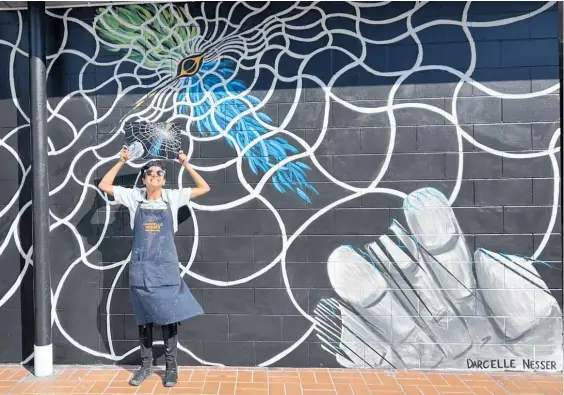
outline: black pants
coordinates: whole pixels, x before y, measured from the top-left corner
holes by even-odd
[[[165,351],[166,369],[177,369],[178,338],[177,333],[178,323],[172,323],[174,324],[162,325],[161,326]],[[152,366],[153,360],[153,354],[152,350],[153,340],[153,323],[142,325],[139,326],[140,347],[142,364],[143,367],[148,367]]]

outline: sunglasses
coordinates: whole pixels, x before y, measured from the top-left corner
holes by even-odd
[[[156,174],[156,175],[161,177],[165,175],[166,173],[166,171],[164,170],[159,170],[155,171],[150,169],[146,169],[144,172],[145,175],[148,176],[152,176],[155,172]]]

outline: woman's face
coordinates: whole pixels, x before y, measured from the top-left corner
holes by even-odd
[[[145,171],[143,181],[147,188],[154,189],[161,188],[165,183],[166,171],[158,166],[153,166],[146,170]]]

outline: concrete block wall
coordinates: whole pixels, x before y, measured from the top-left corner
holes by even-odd
[[[254,366],[485,369],[562,370],[562,229],[560,167],[560,96],[557,6],[551,2],[387,4],[285,2],[240,4],[203,2],[93,8],[53,9],[48,12],[50,177],[52,222],[52,279],[57,311],[53,331],[56,363],[138,364],[137,335],[129,297],[127,261],[133,239],[127,210],[114,205],[94,187],[112,165],[123,142],[123,117],[158,84],[176,76],[178,62],[195,54],[206,53],[197,75],[179,80],[193,87],[185,91],[192,108],[180,116],[165,109],[181,102],[182,87],[155,106],[154,120],[173,120],[184,125],[183,148],[211,187],[211,192],[180,212],[181,223],[176,238],[184,279],[206,312],[180,326],[180,363]],[[31,195],[26,12],[0,12],[0,82],[0,264],[4,273],[0,278],[0,363],[28,360],[33,348],[32,266],[28,256],[31,243]],[[270,150],[241,155],[219,135],[229,123],[217,113],[238,116],[228,133],[243,142],[273,130],[279,133],[265,141]],[[192,180],[171,161],[167,186],[192,185]],[[253,173],[250,162],[278,170],[282,159],[294,155],[302,170],[288,165],[265,178],[265,169]],[[135,184],[139,165],[125,167],[117,183],[131,187]],[[198,110],[214,109],[215,125],[207,128],[197,115]],[[196,100],[198,86],[218,103]],[[163,362],[160,345],[156,361]]]

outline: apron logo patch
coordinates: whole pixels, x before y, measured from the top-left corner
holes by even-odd
[[[162,228],[163,224],[162,222],[146,222],[143,224],[146,232],[160,232],[161,228]]]

